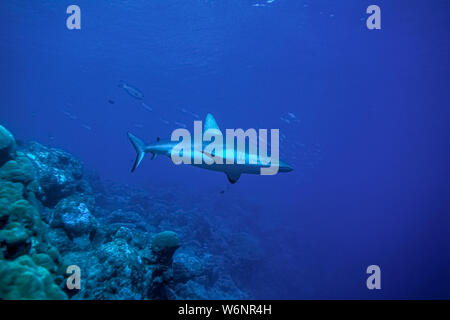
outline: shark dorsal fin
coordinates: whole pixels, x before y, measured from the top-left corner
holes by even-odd
[[[220,131],[220,130],[213,116],[209,113],[208,113],[205,120],[204,127],[204,132],[205,132],[210,129],[214,129]]]

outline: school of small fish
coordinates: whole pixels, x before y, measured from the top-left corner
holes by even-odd
[[[321,153],[321,148],[319,144],[314,144],[311,146],[295,141],[289,141],[288,137],[291,130],[297,130],[291,134],[297,134],[301,126],[299,126],[301,122],[297,115],[290,111],[286,111],[281,113],[279,117],[280,123],[280,131],[279,138],[280,146],[284,145],[289,146],[289,151],[282,147],[279,150],[286,152],[286,158],[290,158],[290,161],[297,164],[298,167],[313,169],[322,158]],[[137,100],[144,100],[144,93],[136,87],[121,80],[118,85],[130,96]],[[155,118],[161,123],[168,126],[172,125],[178,128],[188,128],[185,123],[178,121],[171,122],[162,116],[155,114]],[[196,119],[200,119],[199,115],[189,110],[185,107],[178,107],[177,110],[186,117]],[[145,111],[153,113],[157,111],[146,102],[141,101],[140,105]],[[79,120],[79,118],[68,110],[64,110],[63,113],[67,118],[73,121]],[[132,123],[131,125],[135,128],[142,129],[146,127],[143,123]],[[87,131],[91,131],[92,127],[82,122],[80,126]],[[108,103],[112,105],[116,103],[114,99],[107,99]],[[270,148],[270,140],[269,136],[266,142]],[[265,3],[273,3],[275,0],[270,0]]]

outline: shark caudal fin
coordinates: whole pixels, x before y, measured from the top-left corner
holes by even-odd
[[[140,139],[130,133],[128,133],[128,137],[130,141],[134,147],[136,151],[137,155],[131,171],[132,173],[138,167],[143,158],[145,154],[145,143]]]

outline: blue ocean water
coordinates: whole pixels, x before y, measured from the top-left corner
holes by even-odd
[[[305,298],[355,298],[359,299],[450,298],[450,179],[449,42],[450,6],[449,1],[356,1],[248,0],[86,1],[8,1],[0,2],[0,122],[21,140],[32,140],[66,150],[84,162],[85,167],[105,179],[143,189],[176,187],[181,206],[196,207],[199,198],[210,200],[208,215],[224,215],[237,230],[246,230],[256,238],[265,258],[236,278],[249,278],[243,285],[256,298],[292,299]],[[203,120],[207,113],[213,114],[220,128],[279,128],[283,138],[280,144],[281,158],[294,167],[294,171],[273,176],[243,175],[236,184],[230,186],[224,174],[186,166],[175,166],[163,156],[151,161],[148,155],[134,174],[129,173],[136,155],[125,133],[131,132],[148,142],[167,137],[182,124],[192,130],[194,120]],[[382,9],[382,30],[366,29],[366,7],[376,3]],[[366,286],[366,267],[373,264],[379,265],[382,272],[382,290],[368,290]],[[67,30],[66,9],[71,3],[81,7],[82,30]],[[143,99],[136,99],[119,86],[122,80],[143,93]]]

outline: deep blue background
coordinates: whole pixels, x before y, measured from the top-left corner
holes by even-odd
[[[386,1],[278,0],[264,7],[254,7],[255,0],[76,1],[0,1],[0,120],[18,139],[33,140],[70,151],[103,178],[142,187],[178,185],[194,200],[197,193],[219,203],[217,210],[233,219],[233,205],[237,202],[247,210],[247,221],[260,239],[267,256],[260,268],[264,276],[251,283],[254,296],[264,298],[450,298],[450,140],[450,36],[450,1]],[[283,158],[295,168],[293,172],[270,177],[244,176],[224,194],[219,193],[228,184],[223,174],[185,166],[175,167],[168,158],[146,159],[135,174],[129,173],[135,154],[125,135],[128,130],[147,141],[169,136],[177,121],[192,127],[193,118],[181,112],[180,107],[202,116],[211,111],[221,128],[279,128],[286,138],[281,145]],[[380,264],[382,272],[382,290],[374,292],[365,288],[365,268],[371,264]],[[365,25],[366,7],[377,3],[382,9],[382,31],[368,31]],[[82,13],[82,31],[66,30],[66,7],[71,4],[80,5]],[[149,112],[117,85],[121,79],[144,91],[144,101],[154,109]],[[301,122],[286,124],[279,119],[286,112],[293,112]],[[159,119],[168,119],[168,126]],[[77,117],[71,120],[67,112]]]

